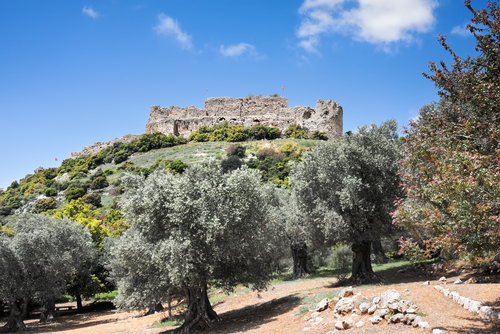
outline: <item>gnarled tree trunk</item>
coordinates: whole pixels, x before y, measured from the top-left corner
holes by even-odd
[[[362,241],[354,243],[351,247],[352,252],[353,250],[353,257],[352,272],[351,281],[363,283],[369,283],[377,277],[373,271],[371,264],[370,254],[371,252],[371,241]]]
[[[376,257],[377,261],[376,263],[382,263],[386,262],[387,258],[385,255],[385,253],[381,243],[381,241],[379,238],[378,240],[374,240],[372,244],[373,250],[373,252]]]
[[[149,310],[142,316],[146,316],[151,315],[156,313],[154,312],[162,312],[164,309],[163,305],[160,303],[158,303],[154,305],[155,306],[149,308]]]
[[[187,309],[184,318],[184,323],[178,330],[179,333],[188,333],[192,329],[203,330],[208,329],[212,326],[212,322],[221,320],[210,304],[207,293],[207,283],[196,286],[184,286],[184,288],[187,304]]]
[[[7,322],[0,330],[0,332],[15,332],[19,330],[25,329],[26,327],[23,321],[22,314],[22,313],[19,306],[21,303],[15,302],[11,302],[9,305],[10,311],[9,318]]]
[[[52,299],[43,302],[40,317],[40,321],[41,323],[45,323],[50,320],[54,319],[56,316],[55,303],[56,302]]]
[[[81,295],[80,294],[76,294],[76,295],[77,309],[78,312],[82,312],[83,311],[83,307]]]
[[[296,244],[291,246],[292,253],[293,259],[293,276],[296,277],[305,276],[310,273],[307,268],[307,246],[304,242],[304,244]]]

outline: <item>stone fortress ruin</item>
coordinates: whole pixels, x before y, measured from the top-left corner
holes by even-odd
[[[343,109],[338,103],[332,100],[324,100],[318,99],[315,108],[300,106],[289,108],[287,97],[275,97],[250,96],[243,98],[234,98],[224,97],[210,98],[205,101],[205,108],[201,109],[191,106],[183,108],[174,106],[169,107],[151,106],[145,133],[159,132],[168,135],[183,136],[187,138],[189,134],[204,125],[211,126],[227,121],[229,125],[241,125],[245,127],[249,127],[259,124],[276,127],[283,132],[292,124],[298,124],[308,129],[311,133],[315,131],[325,132],[330,140],[339,139],[343,132]],[[142,135],[126,135],[121,138],[117,138],[107,142],[96,142],[92,145],[85,146],[84,150],[77,152],[71,152],[70,158],[75,159],[79,157],[93,155],[117,142],[127,143],[134,139],[138,138]]]
[[[315,108],[300,106],[289,108],[287,97],[272,97],[250,96],[243,98],[216,97],[205,100],[205,108],[201,109],[191,106],[183,108],[174,106],[167,107],[151,106],[149,119],[146,125],[146,133],[162,132],[163,134],[188,137],[190,133],[205,125],[209,127],[225,121],[230,125],[241,125],[245,127],[249,127],[259,124],[276,127],[283,132],[292,124],[298,124],[308,129],[311,133],[315,131],[325,132],[329,139],[338,139],[342,136],[343,124],[343,109],[338,103],[332,100],[317,100]]]

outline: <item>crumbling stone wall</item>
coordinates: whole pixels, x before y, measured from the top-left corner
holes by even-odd
[[[113,145],[115,142],[128,143],[134,139],[142,137],[139,135],[135,135],[129,134],[124,136],[121,138],[116,138],[111,140],[107,142],[96,142],[92,145],[85,146],[83,150],[79,152],[70,152],[70,158],[74,159],[78,158],[82,156],[89,156],[94,155],[100,152],[101,150]]]
[[[329,139],[337,139],[341,137],[343,129],[343,109],[338,103],[332,100],[317,100],[315,108],[300,106],[289,108],[287,97],[255,97],[251,96],[243,98],[233,98],[223,97],[206,99],[204,109],[199,109],[193,106],[184,108],[173,106],[169,107],[151,106],[150,115],[146,127],[146,133],[160,132],[166,134],[182,135],[186,137],[203,125],[210,126],[226,121],[231,125],[241,125],[248,127],[258,124],[277,127],[282,131],[286,130],[290,124],[299,124],[312,132],[317,130],[326,133]]]

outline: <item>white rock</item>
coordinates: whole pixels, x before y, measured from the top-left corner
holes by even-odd
[[[491,307],[487,306],[482,306],[479,313],[480,317],[484,319],[485,320],[491,320],[491,314],[493,311]]]
[[[318,312],[314,312],[309,316],[313,319],[319,316],[321,314]]]
[[[362,321],[360,321],[356,323],[356,327],[359,328],[363,326],[364,326],[364,322]]]
[[[324,320],[324,318],[320,317],[316,317],[314,320],[319,323],[320,322]]]
[[[432,334],[439,334],[443,333],[443,331],[439,329],[433,329],[432,332]]]
[[[383,317],[389,313],[389,310],[385,308],[381,309],[377,309],[379,310],[375,311],[374,315],[377,316]]]
[[[461,278],[457,278],[453,283],[454,284],[462,284],[463,282],[459,279]]]
[[[326,298],[322,300],[317,304],[315,311],[321,312],[327,309],[328,307],[329,300],[330,299]]]
[[[398,313],[396,314],[395,314],[391,317],[389,318],[389,322],[394,323],[398,323],[403,321],[405,317],[403,314],[399,313]]]
[[[447,296],[448,298],[448,296],[450,293],[448,289],[443,289],[442,292],[446,298]]]
[[[343,322],[344,321],[336,321],[335,324],[335,328],[339,330],[343,330],[344,329]]]
[[[376,304],[372,305],[367,311],[369,315],[370,313],[370,315],[374,313],[377,309],[377,305]]]
[[[343,323],[343,327],[344,329],[348,329],[354,326],[354,321],[350,319],[346,319]]]
[[[465,302],[465,298],[466,297],[460,296],[457,303],[461,306],[463,306]]]
[[[369,318],[369,321],[373,324],[377,324],[382,321],[382,318],[378,316],[374,316],[374,317]]]
[[[336,305],[334,311],[336,313],[343,314],[351,312],[354,308],[354,303],[352,298],[342,298]]]
[[[386,307],[387,305],[388,304],[396,302],[401,299],[401,297],[399,293],[395,290],[393,289],[389,289],[391,290],[388,290],[381,295],[381,307]]]
[[[416,314],[418,309],[414,304],[413,306],[407,309],[405,313],[408,314]]]
[[[420,328],[425,330],[430,331],[431,329],[430,324],[429,326],[428,322],[422,321],[423,322],[419,322],[418,325]]]
[[[418,316],[415,314],[406,314],[404,318],[403,322],[408,325],[412,324],[412,323],[415,319]]]
[[[370,304],[365,302],[366,303],[361,303],[359,306],[359,310],[360,310],[362,314],[367,313],[370,307]]]
[[[471,301],[469,298],[465,298],[464,301],[463,307],[468,310],[469,309],[469,305]]]
[[[430,285],[430,281],[426,281],[421,284],[423,285]]]
[[[372,301],[373,304],[377,304],[380,303],[381,299],[381,298],[377,296],[378,297],[374,297]]]
[[[347,287],[343,289],[342,289],[339,295],[340,298],[345,298],[354,295],[352,286],[348,287]]]
[[[473,301],[473,300],[469,303],[469,307],[468,309],[470,312],[478,314],[480,310],[480,309],[483,305],[483,303],[478,301]]]
[[[423,322],[423,318],[419,316],[418,316],[413,320],[412,325],[413,327],[417,327],[421,321],[422,322]]]
[[[452,291],[451,296],[453,300],[453,301],[458,303],[458,302],[460,298],[460,296],[457,292],[453,292]]]
[[[440,278],[439,281],[442,282],[446,282],[446,278],[444,276]]]
[[[442,291],[443,288],[441,286],[437,285],[433,287],[435,288],[435,289],[439,291]]]

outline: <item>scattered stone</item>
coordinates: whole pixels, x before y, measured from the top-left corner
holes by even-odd
[[[499,325],[500,323],[500,317],[498,313],[493,311],[490,318],[492,323],[496,325]]]
[[[387,306],[388,309],[393,312],[397,312],[401,306],[401,303],[399,302],[394,302],[392,303],[388,303]]]
[[[441,334],[444,332],[442,330],[438,329],[433,329],[432,332],[432,334]]]
[[[476,278],[472,277],[470,278],[467,280],[466,280],[465,284],[473,284],[477,283],[477,282]]]
[[[362,321],[360,321],[356,323],[356,327],[359,328],[363,326],[364,326],[364,322]]]
[[[415,319],[418,316],[415,314],[406,314],[404,318],[403,322],[408,325],[412,324],[412,323]]]
[[[412,323],[413,328],[414,327],[417,327],[421,321],[422,322],[423,322],[423,318],[420,316],[416,316]]]
[[[446,282],[446,278],[444,276],[440,278],[439,281],[442,282]]]
[[[469,298],[465,298],[464,301],[463,307],[468,310],[469,309],[469,305],[471,301]]]
[[[370,315],[374,313],[377,309],[377,305],[376,304],[372,305],[367,311],[369,315],[370,313]]]
[[[421,284],[423,285],[430,285],[430,281],[426,281]]]
[[[348,329],[354,326],[354,321],[350,319],[348,319],[343,322],[343,327],[344,329]]]
[[[432,329],[428,323],[428,322],[423,321],[418,324],[418,325],[420,328],[428,331],[432,330]]]
[[[34,174],[36,174],[44,171],[44,168],[41,166],[40,166],[34,170]]]
[[[453,283],[454,284],[462,284],[463,283],[461,279],[460,281],[460,278],[457,278]]]
[[[487,306],[482,306],[479,313],[480,317],[484,319],[485,320],[490,320],[491,322],[491,315],[493,311],[493,310],[491,307]]]
[[[389,322],[393,323],[397,323],[402,322],[405,318],[406,317],[402,314],[400,313],[396,313],[398,314],[395,314],[391,317],[389,318]]]
[[[336,321],[335,324],[335,328],[339,330],[343,330],[344,329],[343,322],[344,321]]]
[[[462,306],[464,305],[465,301],[465,297],[461,296],[460,295],[458,302],[459,305]]]
[[[483,303],[478,301],[475,301],[471,300],[469,304],[469,308],[468,309],[470,312],[478,314],[480,310],[480,309],[483,305]]]
[[[373,315],[383,317],[389,313],[389,310],[385,308],[381,309],[379,309],[373,313],[375,314]]]
[[[348,287],[347,287],[343,289],[342,289],[339,295],[339,296],[341,299],[344,298],[354,295],[352,286]]]
[[[330,299],[326,298],[322,300],[317,304],[315,311],[321,312],[327,309],[328,308],[329,300]]]
[[[354,309],[354,303],[352,298],[342,298],[336,305],[334,311],[335,312],[339,314],[344,314],[348,313]]]
[[[328,306],[328,308],[333,310],[340,299],[341,298],[335,297],[333,299],[329,301]]]
[[[314,319],[320,315],[320,313],[318,312],[314,312],[309,316],[313,319]]]
[[[380,303],[381,299],[378,295],[377,297],[373,298],[372,302],[373,304],[377,304]]]
[[[457,292],[453,292],[452,291],[451,296],[453,300],[453,301],[458,303],[459,298],[460,300],[460,296]]]
[[[381,307],[385,307],[389,304],[396,302],[401,299],[401,297],[399,293],[395,290],[394,289],[390,289],[383,293],[382,292],[381,299]]]
[[[411,292],[407,289],[403,289],[405,290],[402,292],[409,293]]]
[[[369,318],[369,321],[373,324],[377,324],[381,322],[382,320],[382,318],[378,316],[374,316],[374,317]]]
[[[324,320],[324,318],[320,317],[316,317],[314,320],[318,323]]]
[[[370,304],[365,302],[366,303],[361,303],[359,306],[359,310],[360,310],[362,314],[367,313],[370,307]]]

